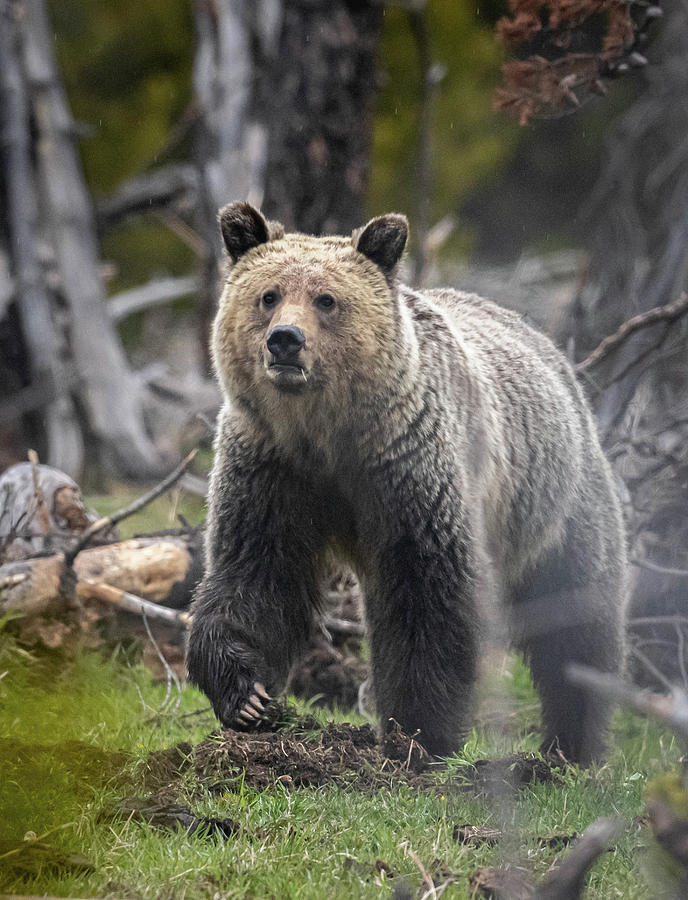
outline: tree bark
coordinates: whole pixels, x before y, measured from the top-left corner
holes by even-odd
[[[193,76],[194,93],[199,112],[195,126],[194,144],[195,160],[199,175],[198,184],[197,228],[206,248],[200,261],[201,269],[199,311],[202,344],[206,349],[205,365],[209,371],[208,339],[218,293],[219,265],[223,254],[217,219],[218,210],[231,200],[246,199],[260,206],[263,190],[266,132],[255,116],[253,89],[256,73],[254,51],[258,36],[271,28],[270,23],[279,20],[282,0],[195,0],[197,46]],[[267,33],[265,40],[268,44],[271,36]]]
[[[336,0],[329,2],[286,2],[277,53],[266,63],[267,76],[261,86],[261,102],[269,128],[264,213],[283,222],[287,229],[315,233],[346,233],[365,222],[364,201],[369,177],[373,106],[376,84],[376,58],[384,7],[377,3]]]
[[[688,283],[688,161],[688,108],[684,100],[688,92],[688,12],[684,4],[669,1],[662,29],[652,48],[652,63],[644,72],[648,84],[643,94],[614,127],[608,143],[608,159],[583,213],[590,259],[586,282],[577,299],[572,327],[580,359],[603,335],[610,333],[622,322],[649,309],[675,301]],[[620,351],[609,358],[596,374],[596,382],[603,387],[594,397],[601,427],[606,434],[621,425],[641,383],[655,386],[643,393],[656,395],[650,407],[645,402],[641,415],[658,422],[677,395],[676,391],[670,399],[661,383],[676,379],[667,371],[676,368],[674,363],[652,368],[628,365],[662,336],[662,324],[633,336]],[[633,414],[637,421],[639,411],[636,404]],[[655,388],[662,398],[658,404]]]
[[[688,110],[688,8],[677,0],[668,0],[661,30],[651,49],[651,64],[645,71],[646,89],[613,128],[608,145],[608,159],[587,206],[586,239],[591,257],[585,285],[578,295],[571,327],[579,360],[598,342],[601,335],[612,333],[620,323],[655,307],[675,303],[688,286]],[[632,551],[638,558],[656,561],[660,571],[644,567],[636,572],[631,608],[633,616],[646,620],[655,615],[665,619],[654,628],[645,624],[633,628],[634,641],[667,677],[678,680],[688,663],[683,627],[666,626],[666,617],[686,615],[685,583],[668,572],[688,569],[688,419],[685,400],[688,389],[688,324],[684,318],[638,330],[593,368],[588,384],[605,442],[613,454],[615,470],[627,486],[626,507]],[[647,681],[647,672],[637,665],[635,676]]]

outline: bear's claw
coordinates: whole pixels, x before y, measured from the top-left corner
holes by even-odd
[[[254,691],[262,698],[267,701],[269,701],[273,698],[267,693],[263,684],[259,682],[254,682]]]
[[[261,698],[269,702],[271,698],[267,693],[263,684],[259,682],[254,682],[254,693],[251,694],[248,700],[244,702],[236,715],[235,721],[240,724],[253,724],[257,721],[265,717],[265,708]]]

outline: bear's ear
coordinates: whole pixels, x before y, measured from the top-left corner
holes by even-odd
[[[353,233],[352,240],[354,247],[378,266],[386,276],[391,277],[402,255],[408,236],[408,221],[405,216],[395,213],[391,213],[373,219],[365,226]]]
[[[230,257],[234,263],[249,250],[272,239],[277,239],[284,236],[284,230],[279,223],[268,222],[259,211],[246,202],[238,202],[227,205],[219,211],[219,223],[224,242]]]

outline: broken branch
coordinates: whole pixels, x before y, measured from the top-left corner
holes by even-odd
[[[80,579],[77,584],[77,594],[83,599],[96,599],[126,611],[147,617],[163,620],[186,628],[190,626],[193,617],[188,613],[175,610],[152,603],[130,592],[117,588],[105,583],[100,583],[90,579]]]
[[[688,742],[688,694],[680,688],[673,687],[670,694],[659,694],[639,689],[626,683],[614,675],[596,670],[579,664],[569,664],[566,669],[566,676],[571,683],[591,690],[617,702],[625,703],[644,715],[649,715],[664,722],[685,741]]]
[[[64,559],[66,568],[71,567],[78,553],[85,548],[93,536],[97,533],[116,524],[139,511],[168,490],[179,480],[195,457],[198,451],[194,448],[168,476],[152,489],[132,503],[109,516],[101,518],[95,522],[84,531],[80,539],[70,551],[65,554]]]
[[[583,834],[555,871],[546,878],[536,892],[534,900],[578,900],[582,895],[585,885],[585,879],[588,872],[597,859],[608,850],[611,843],[618,835],[622,829],[623,823],[620,819],[608,818],[599,818],[586,828]]]
[[[678,578],[688,578],[688,570],[660,565],[649,560],[636,557],[630,557],[631,564],[637,567],[642,568],[661,574],[667,575]]]
[[[45,496],[40,481],[38,469],[39,465],[38,455],[35,450],[31,449],[28,452],[28,458],[31,465],[34,493],[39,513],[43,536],[47,538],[51,530],[51,521],[47,506]]]

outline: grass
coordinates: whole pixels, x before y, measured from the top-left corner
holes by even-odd
[[[122,521],[118,527],[123,540],[138,534],[180,527],[179,515],[183,516],[191,525],[197,525],[203,522],[205,515],[205,501],[182,490],[173,489],[155,500],[138,513]],[[149,487],[142,487],[138,490],[132,490],[130,485],[114,486],[108,494],[86,496],[85,501],[87,508],[97,510],[98,516],[107,516],[128,505],[142,495]]]
[[[191,778],[179,784],[177,802],[186,802],[197,814],[232,818],[241,827],[237,836],[221,842],[165,830],[107,813],[122,797],[142,794],[147,755],[182,740],[198,742],[217,726],[204,697],[188,685],[170,704],[165,685],[153,683],[148,672],[133,662],[130,651],[87,651],[69,662],[58,655],[34,658],[18,647],[0,621],[0,892],[74,897],[171,898],[300,898],[391,897],[394,885],[404,880],[416,897],[433,897],[426,878],[433,878],[443,898],[470,898],[469,876],[482,866],[512,863],[540,879],[561,851],[542,840],[580,832],[600,815],[621,816],[627,825],[612,850],[600,859],[589,877],[588,897],[633,900],[660,896],[654,866],[658,855],[648,832],[633,820],[643,812],[647,780],[676,768],[681,752],[673,737],[647,721],[622,712],[616,716],[610,762],[601,768],[568,772],[560,784],[531,784],[512,796],[486,798],[469,791],[416,790],[403,785],[371,795],[336,788],[288,790],[280,784],[259,793],[238,780],[217,794]],[[459,775],[474,759],[499,757],[537,747],[538,704],[526,668],[515,659],[498,656],[487,659],[480,689],[480,726],[472,732],[461,754],[448,761],[449,769]],[[122,536],[175,526],[178,511],[194,524],[203,518],[202,502],[171,493],[122,524]],[[503,835],[498,847],[461,845],[453,838],[455,826],[469,824],[499,828]],[[16,846],[31,831],[48,847],[44,861],[18,869]],[[87,498],[102,516],[127,504],[136,494],[123,489],[105,498]],[[317,714],[323,723],[329,718],[356,720],[350,713]]]
[[[656,896],[643,875],[651,837],[632,820],[643,811],[646,779],[675,768],[681,751],[672,739],[647,721],[623,713],[616,718],[612,758],[604,768],[568,772],[562,783],[524,787],[513,797],[481,798],[470,792],[419,791],[404,786],[370,795],[333,788],[289,790],[279,785],[259,793],[238,782],[217,794],[190,780],[180,787],[181,795],[198,814],[230,817],[240,825],[240,834],[223,842],[157,829],[142,823],[103,815],[119,798],[140,793],[147,754],[182,740],[198,741],[217,725],[211,716],[188,715],[208,706],[204,698],[189,686],[182,691],[178,708],[158,715],[167,691],[120,651],[108,655],[90,650],[69,663],[56,658],[29,659],[0,631],[0,842],[5,849],[31,831],[59,852],[84,856],[92,868],[80,869],[50,861],[37,869],[19,873],[0,848],[0,892],[84,897],[201,898],[317,898],[388,897],[401,878],[422,897],[425,883],[420,867],[441,886],[453,876],[442,897],[469,898],[468,878],[478,867],[510,861],[541,877],[557,856],[557,847],[543,846],[542,839],[579,832],[600,815],[621,815],[628,824],[612,852],[604,855],[591,874],[589,896],[599,898],[647,898]],[[494,728],[476,728],[461,755],[448,762],[455,771],[478,757],[495,757],[533,745],[534,696],[525,668],[514,660],[483,683],[483,708],[495,719],[488,702],[496,694],[504,698],[514,732],[509,736]],[[504,835],[499,847],[462,845],[453,840],[454,827],[467,823],[500,828]]]

